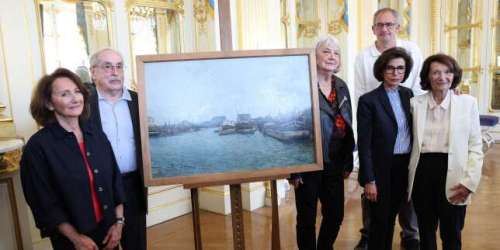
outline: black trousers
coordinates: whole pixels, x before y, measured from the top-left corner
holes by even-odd
[[[296,227],[297,239],[297,243],[300,250],[312,250],[316,249],[320,250],[333,249],[333,245],[338,234],[344,215],[344,191],[343,170],[328,172],[325,170],[321,171],[302,173],[301,175],[303,182],[295,191],[295,197],[297,213],[297,223]],[[318,239],[316,243],[315,231],[317,206],[318,199],[321,201],[321,207],[322,219]]]
[[[376,176],[376,184],[378,193],[377,202],[370,202],[370,211],[371,223],[369,232],[368,247],[369,250],[388,250],[392,249],[392,245],[395,220],[406,192],[408,180],[408,174],[409,154],[405,154],[401,155],[394,155],[390,167],[389,176]]]
[[[111,225],[105,225],[104,223],[100,223],[95,230],[91,231],[92,232],[85,233],[85,235],[92,239],[94,242],[99,248],[100,249],[104,249],[105,245],[106,244],[101,244],[104,239]],[[75,249],[74,244],[65,236],[58,232],[51,236],[50,239],[51,243],[54,250],[71,250]],[[116,247],[115,250],[118,250],[118,247]]]
[[[461,249],[461,232],[464,226],[466,206],[453,205],[448,202],[445,191],[446,181],[448,167],[448,155],[444,153],[425,153],[420,155],[420,159],[417,168],[413,188],[413,192],[412,197],[417,215],[420,235],[420,249],[425,250],[433,250],[437,249],[436,238],[436,231],[439,224],[443,250],[454,250]]]
[[[125,225],[122,231],[122,237],[120,242],[123,250],[144,250],[147,248],[146,231],[146,209],[143,200],[144,195],[139,173],[136,171],[122,175],[126,197],[126,201],[124,205],[124,209]]]

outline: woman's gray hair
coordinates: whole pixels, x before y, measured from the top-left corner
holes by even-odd
[[[325,35],[321,37],[320,37],[316,43],[315,50],[316,48],[316,52],[321,46],[330,46],[330,45],[334,47],[340,52],[340,45],[338,39],[330,35]]]
[[[316,43],[315,52],[316,53],[318,53],[318,51],[322,46],[329,47],[331,47],[330,46],[334,48],[334,50],[338,51],[339,55],[339,59],[341,58],[341,54],[340,45],[338,39],[337,39],[331,35],[325,35],[321,37],[320,37]],[[334,70],[334,73],[338,73],[340,70],[342,64],[340,59],[339,62],[337,69]]]

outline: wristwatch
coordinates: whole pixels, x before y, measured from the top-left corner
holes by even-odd
[[[123,217],[117,217],[116,220],[115,224],[116,222],[116,224],[120,224],[124,225],[125,223],[125,218]]]

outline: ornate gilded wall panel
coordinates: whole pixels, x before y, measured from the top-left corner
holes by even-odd
[[[491,26],[494,35],[492,41],[492,62],[490,70],[491,74],[491,86],[490,90],[491,92],[491,96],[490,109],[497,111],[500,111],[500,28],[499,30],[500,24],[500,5],[497,0],[496,7],[496,17],[492,18],[491,22]]]
[[[338,35],[343,32],[348,32],[348,13],[347,2],[344,0],[326,0],[327,16],[327,27],[328,33],[334,35]]]
[[[215,36],[215,0],[193,0],[194,34],[194,51],[212,51],[216,49]]]
[[[88,79],[88,57],[94,52],[102,48],[110,47],[112,43],[111,20],[111,11],[112,6],[111,1],[99,0],[81,0],[69,1],[47,0],[35,0],[38,15],[41,34],[40,35],[42,43],[45,71],[50,72],[59,67],[65,67],[72,70],[82,69],[78,72],[86,72],[85,79]]]
[[[132,88],[135,88],[135,58],[137,55],[170,53],[178,53],[182,52],[183,45],[182,24],[182,20],[184,12],[184,1],[180,0],[170,0],[166,1],[156,0],[131,0],[127,2],[127,6],[129,21],[129,27],[130,51],[132,59],[132,70],[134,79],[132,82]]]
[[[462,88],[465,92],[469,92],[474,95],[478,87],[481,71],[480,61],[482,32],[481,28],[483,19],[481,18],[482,8],[482,1],[460,0],[458,1],[446,1],[445,5],[447,12],[445,17],[446,19],[444,26],[445,38],[445,51],[457,59],[458,62],[464,70],[462,78],[463,83]]]

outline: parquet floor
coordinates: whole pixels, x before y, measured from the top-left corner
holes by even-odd
[[[481,183],[478,191],[473,200],[472,204],[467,209],[466,223],[463,233],[463,250],[490,249],[500,249],[500,144],[496,144],[486,155]],[[187,214],[155,226],[148,228],[148,250],[174,250],[194,249],[191,214]],[[335,249],[353,249],[359,239],[359,229],[361,225],[361,219],[360,196],[361,190],[352,176],[346,183],[346,189],[345,218],[335,245]],[[218,250],[233,249],[231,221],[231,215],[225,216],[201,210],[202,243],[205,250]],[[247,250],[259,250],[270,249],[271,227],[271,207],[265,207],[249,212],[244,212],[245,246]],[[295,211],[293,192],[288,193],[286,199],[279,207],[280,219],[280,233],[282,249],[297,249],[295,241]],[[395,235],[392,249],[399,249],[399,236]],[[398,227],[395,232],[399,233],[400,229]]]

